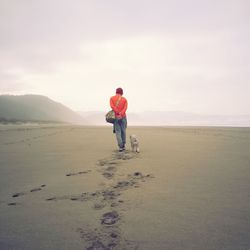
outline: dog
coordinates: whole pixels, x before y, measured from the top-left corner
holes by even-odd
[[[139,153],[140,152],[139,147],[139,142],[136,135],[130,135],[130,140],[132,151],[132,152],[136,152]]]

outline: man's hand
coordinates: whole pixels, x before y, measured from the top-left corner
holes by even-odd
[[[117,116],[118,119],[122,119],[122,116],[120,111]]]

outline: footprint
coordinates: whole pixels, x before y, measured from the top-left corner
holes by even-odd
[[[88,170],[86,171],[81,171],[76,174],[85,174],[90,172],[92,170]]]
[[[43,183],[40,187],[34,188],[29,191],[32,192],[41,191],[42,189],[43,188],[47,186],[44,184]],[[18,192],[16,193],[15,193],[11,196],[14,198],[16,198],[20,196],[26,195],[28,193],[22,192]]]
[[[123,249],[134,249],[132,248],[128,248],[123,244],[121,247],[117,248],[120,245],[121,241],[121,233],[119,229],[117,227],[115,230],[111,227],[107,227],[98,229],[98,228],[93,229],[93,230],[89,229],[90,225],[85,231],[83,228],[79,228],[76,230],[80,235],[80,237],[84,239],[88,244],[87,250],[102,250]],[[125,240],[123,240],[124,242],[125,244]]]
[[[53,199],[53,201],[58,199],[55,197],[51,197],[46,199],[48,201],[52,201]]]
[[[112,160],[108,162],[108,165],[116,165],[120,164],[116,161],[115,161]]]
[[[122,181],[118,181],[117,184],[112,188],[118,189],[122,189],[126,188],[125,189],[129,187],[134,186],[136,184],[135,181],[131,180],[128,181],[126,180]]]
[[[101,166],[106,166],[104,165],[108,166],[112,166],[120,164],[118,163],[120,162],[116,161],[117,159],[115,156],[114,158],[108,159],[103,159],[98,161],[98,165]]]
[[[108,160],[104,159],[103,160],[99,160],[98,165],[103,166],[107,164],[108,162]]]
[[[105,169],[107,171],[113,172],[117,171],[117,168],[113,166],[110,166]]]
[[[88,171],[81,171],[74,173],[69,173],[65,175],[67,176],[73,176],[77,175],[86,174],[92,171],[90,170],[86,170]]]
[[[40,188],[34,188],[30,190],[30,192],[34,192],[41,191],[43,189],[39,187]]]
[[[115,202],[114,202],[109,206],[113,208],[114,207],[120,206],[119,205],[119,204]]]
[[[94,240],[90,246],[85,249],[87,250],[108,250],[111,248],[107,248],[101,241],[96,240],[95,242]]]
[[[95,210],[99,210],[103,209],[106,205],[103,203],[95,203],[93,207]]]
[[[112,179],[114,175],[113,173],[105,172],[102,174],[105,178],[110,179]]]
[[[134,175],[135,176],[141,176],[143,175],[139,172],[135,172]]]
[[[15,202],[10,202],[12,203],[8,203],[8,206],[16,206],[18,204]]]
[[[77,197],[71,197],[70,200],[75,201],[80,199]]]
[[[11,196],[14,198],[21,196],[26,194],[23,192],[19,192],[14,194]]]
[[[121,204],[125,202],[122,200],[118,200],[118,202],[115,202],[111,203],[110,207],[117,207],[121,205]]]
[[[121,195],[122,194],[113,190],[104,190],[102,193],[103,199],[106,201],[112,201],[116,199],[117,197]]]
[[[120,218],[119,219],[119,214],[115,211],[111,211],[113,212],[110,212],[103,214],[101,221],[101,224],[108,225],[112,225],[116,223],[117,223]]]
[[[118,238],[119,235],[117,233],[113,232],[109,235],[113,238]]]

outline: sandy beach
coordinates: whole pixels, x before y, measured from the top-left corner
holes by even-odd
[[[141,153],[132,153],[128,142],[126,152],[118,153],[115,139],[111,127],[91,127],[62,125],[10,126],[0,126],[0,249],[143,249],[160,249],[250,249],[250,128],[168,127],[129,127],[126,135],[135,134],[139,137]]]

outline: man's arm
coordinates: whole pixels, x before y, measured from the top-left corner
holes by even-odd
[[[127,100],[126,100],[123,108],[121,112],[119,113],[123,116],[124,115],[127,109],[128,105],[128,104]]]
[[[112,110],[116,113],[119,113],[119,111],[118,111],[116,106],[113,102],[112,96],[110,99],[110,106]]]

